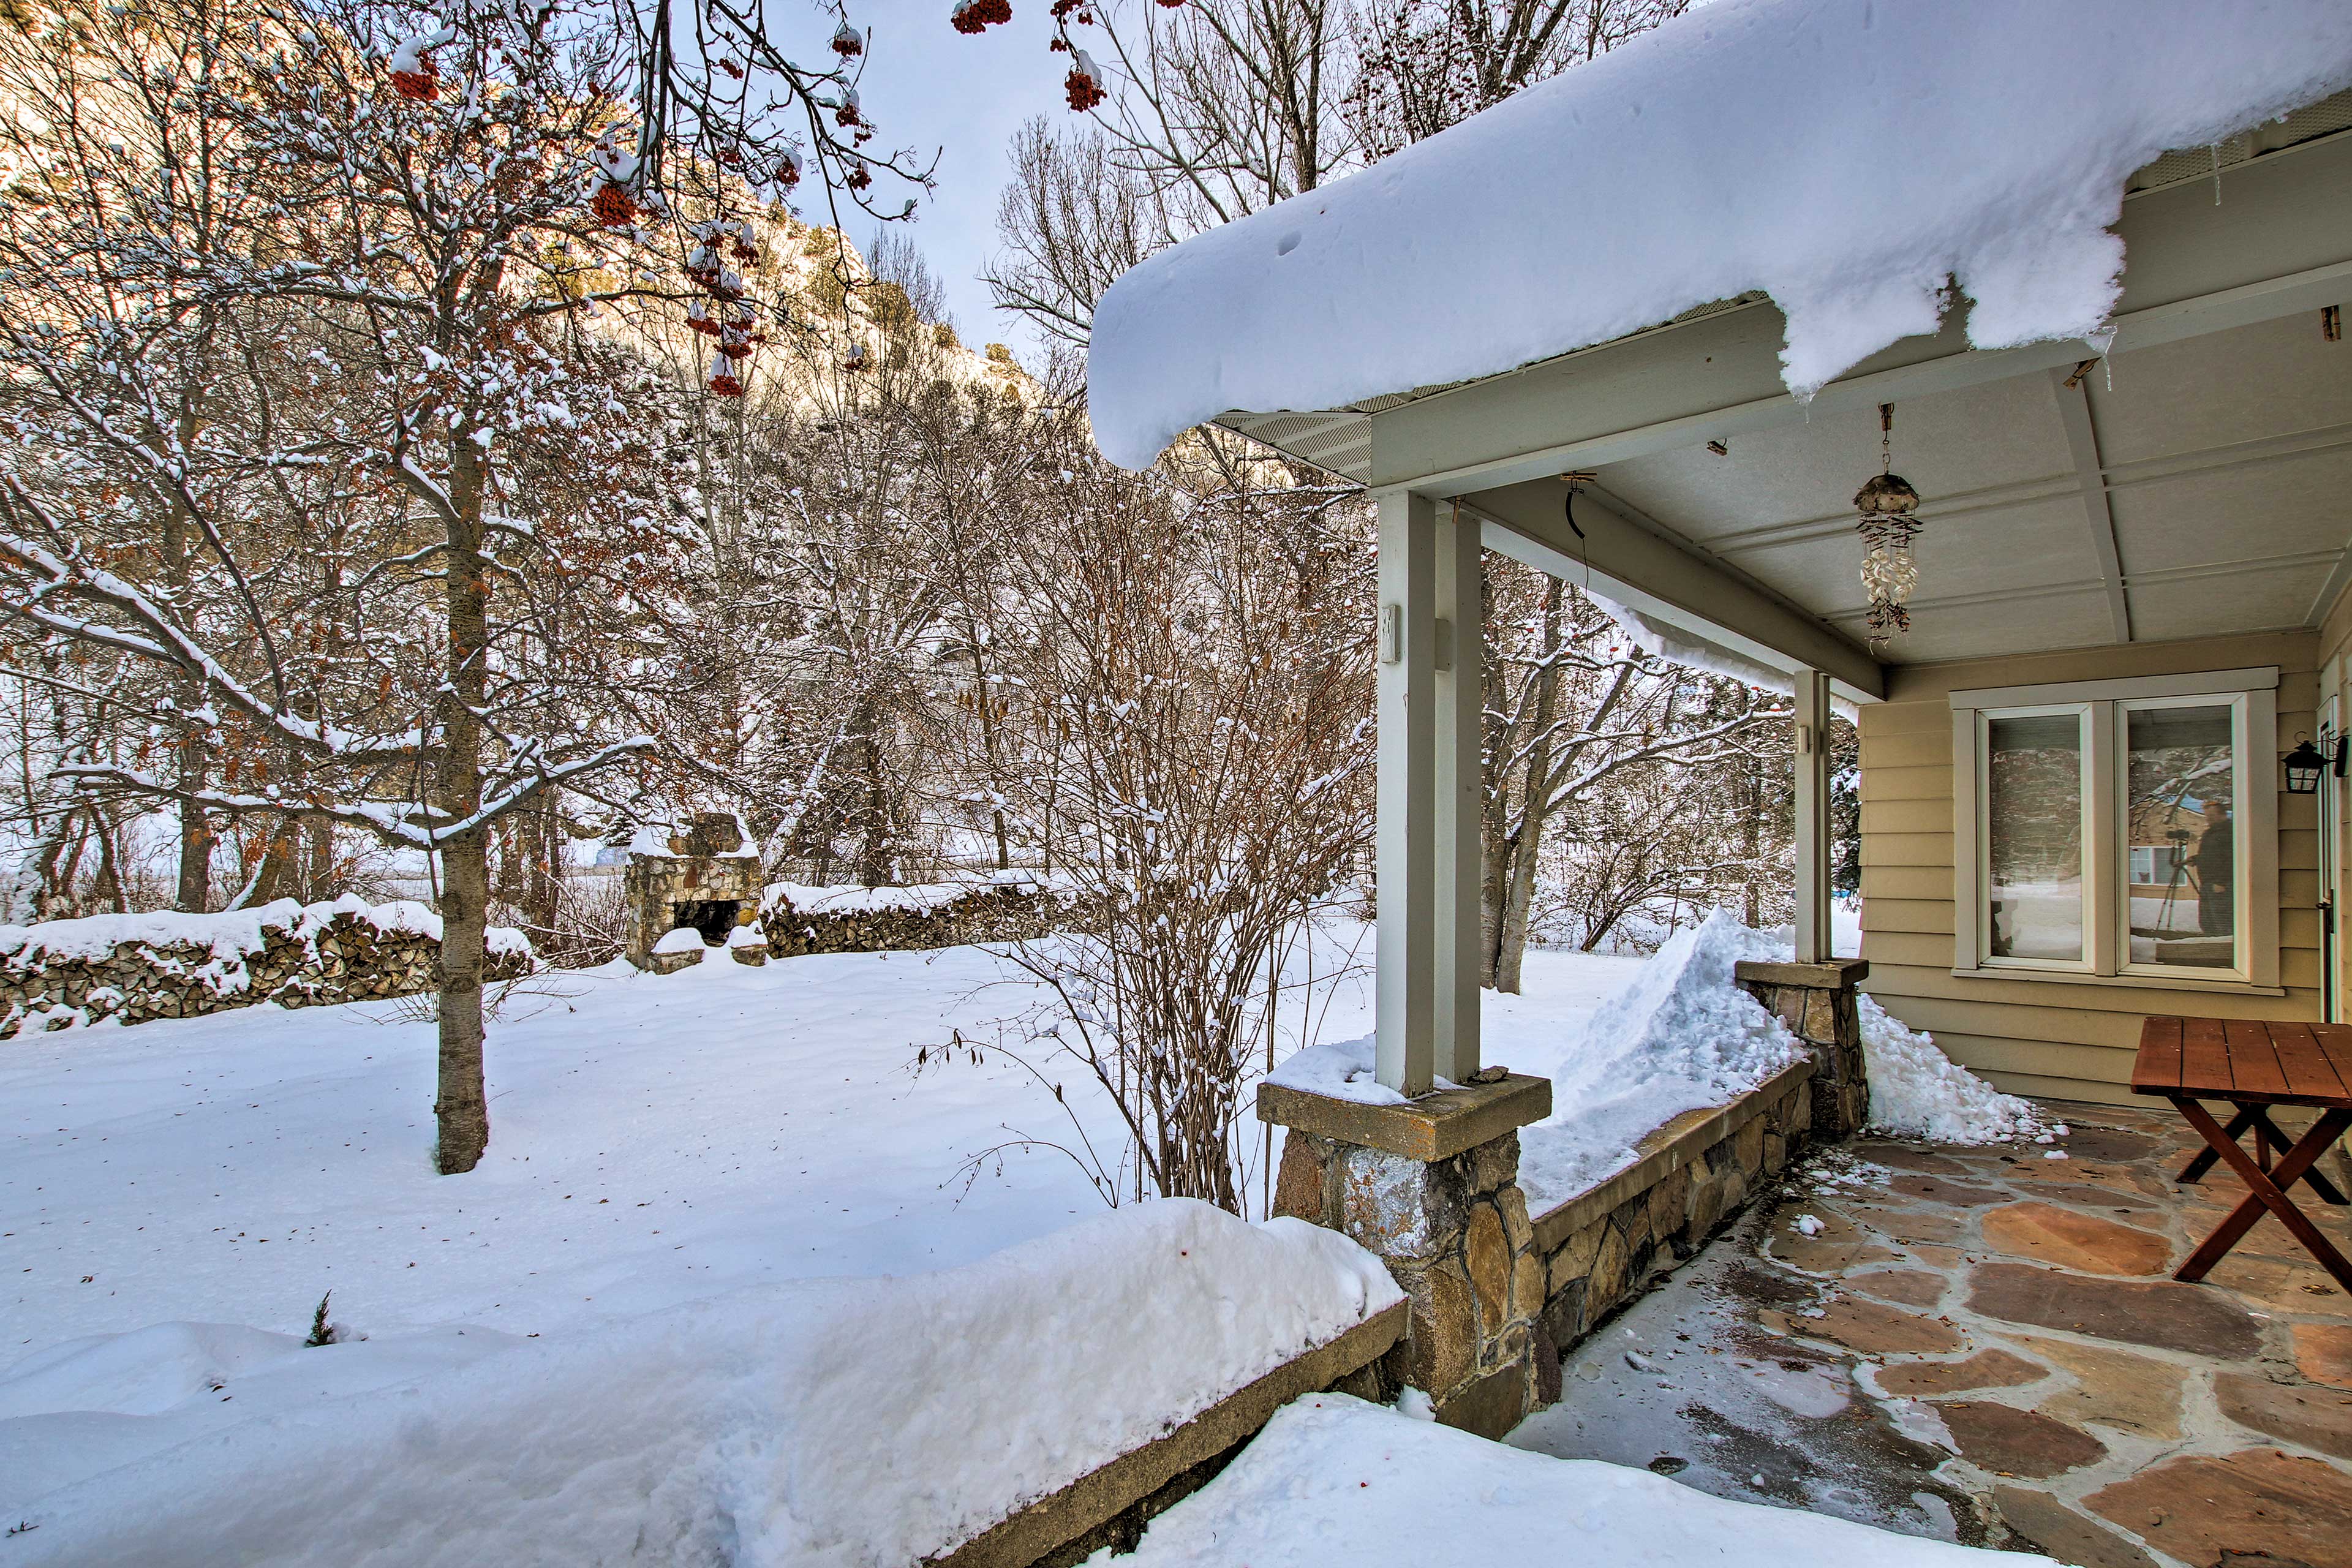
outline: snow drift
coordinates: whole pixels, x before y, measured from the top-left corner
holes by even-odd
[[[1168,1200],[1080,1224],[961,1268],[900,1279],[824,1280],[749,1290],[544,1341],[488,1334],[492,1354],[459,1353],[440,1330],[439,1369],[371,1378],[365,1363],[416,1352],[402,1339],[284,1351],[256,1331],[194,1324],[58,1347],[0,1380],[0,1453],[44,1454],[50,1481],[79,1453],[79,1476],[41,1496],[0,1498],[24,1531],[0,1550],[5,1563],[454,1565],[718,1562],[899,1568],[952,1546],[1402,1299],[1379,1262],[1340,1235],[1288,1219],[1252,1226],[1198,1202]],[[162,1449],[142,1441],[137,1423],[150,1421],[207,1419]]]
[[[1110,1559],[1123,1568],[1194,1568],[1202,1564],[1249,1564],[1253,1568],[1423,1568],[1429,1563],[1607,1563],[1615,1568],[1691,1568],[1696,1564],[1747,1563],[1836,1568],[2026,1568],[2048,1560],[1908,1537],[1813,1512],[1722,1500],[1637,1468],[1528,1452],[1336,1394],[1298,1400],[1282,1410],[1219,1479],[1154,1521],[1132,1556]]]
[[[1743,925],[1727,911],[1717,910],[1699,925],[1678,932],[1548,1061],[1507,1064],[1521,1071],[1544,1072],[1553,1079],[1553,1115],[1521,1131],[1520,1182],[1531,1206],[1540,1211],[1577,1194],[1632,1163],[1641,1138],[1684,1111],[1727,1103],[1805,1056],[1805,1048],[1780,1020],[1735,983],[1734,967],[1742,960],[1787,960],[1787,946]]]
[[[1538,1212],[1577,1195],[1634,1161],[1636,1145],[1648,1133],[1683,1111],[1727,1103],[1803,1056],[1804,1048],[1789,1029],[1734,982],[1734,966],[1743,959],[1787,960],[1789,948],[1720,910],[1673,937],[1572,1034],[1536,1045],[1517,1045],[1503,1066],[1553,1079],[1553,1115],[1521,1130],[1520,1185]],[[1375,1041],[1369,1037],[1307,1047],[1283,1060],[1270,1080],[1304,1090],[1369,1104],[1402,1103],[1402,1096],[1373,1079]]]
[[[2033,1138],[2046,1141],[2053,1124],[2028,1100],[2002,1093],[1946,1057],[1927,1032],[1911,1030],[1864,993],[1857,997],[1870,1097],[1869,1125],[1880,1131],[1938,1142],[1974,1145]]]
[[[2128,174],[2167,151],[2209,144],[2352,85],[2352,8],[2336,0],[2251,0],[2219,10],[2207,0],[1727,0],[1687,15],[1359,173],[1166,249],[1124,275],[1097,303],[1089,357],[1089,409],[1099,447],[1116,463],[1141,468],[1182,430],[1227,410],[1322,410],[1422,385],[1488,375],[1668,321],[1690,308],[1761,289],[1787,314],[1784,381],[1801,397],[1898,338],[1935,331],[1948,278],[1970,297],[1969,341],[1982,348],[2101,334],[2118,295],[2123,244],[2112,232]]]

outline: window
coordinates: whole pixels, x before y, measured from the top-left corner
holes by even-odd
[[[2276,985],[2275,669],[1955,692],[1956,972],[2169,984]]]

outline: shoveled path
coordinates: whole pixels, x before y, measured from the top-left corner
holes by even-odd
[[[1549,1454],[1642,1464],[1720,1496],[1811,1509],[1971,1544],[2030,1548],[2084,1568],[2352,1567],[2352,1304],[2268,1215],[2202,1286],[2174,1284],[2168,1273],[2243,1192],[2225,1173],[2182,1189],[2169,1179],[2194,1147],[2185,1125],[2145,1111],[2068,1105],[2070,1134],[2054,1145],[1959,1149],[1860,1139],[1817,1159],[1670,1282],[1570,1354],[1563,1403],[1524,1424],[1511,1441]],[[2339,1246],[2352,1246],[2347,1210],[2305,1205]]]

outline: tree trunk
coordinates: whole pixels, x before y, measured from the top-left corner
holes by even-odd
[[[326,818],[319,817],[310,820],[307,827],[308,842],[306,884],[306,897],[309,901],[320,901],[339,897],[343,889],[337,886],[333,855],[333,826]]]
[[[442,1174],[462,1173],[475,1168],[489,1141],[483,1055],[482,975],[488,897],[488,833],[477,826],[453,835],[441,844],[443,932],[438,959],[438,1059],[436,1166]],[[482,805],[482,709],[485,702],[488,577],[482,552],[481,521],[488,479],[487,458],[467,419],[453,430],[446,590],[448,685],[439,703],[443,747],[436,793],[443,823],[471,819]]]
[[[1564,584],[1557,576],[1549,581],[1543,604],[1542,666],[1534,678],[1539,682],[1533,717],[1535,740],[1530,749],[1518,831],[1507,838],[1507,876],[1502,882],[1495,961],[1495,988],[1501,993],[1517,994],[1520,991],[1524,955],[1529,931],[1529,916],[1541,841],[1551,802],[1551,753],[1549,740],[1558,704]]]
[[[217,838],[207,823],[205,808],[194,801],[183,800],[178,806],[179,828],[175,907],[183,912],[202,913],[209,910],[211,860]],[[165,581],[170,586],[184,627],[189,623],[192,609],[187,601],[190,578],[188,534],[189,520],[184,505],[174,499],[163,528],[163,551]],[[176,727],[175,781],[183,790],[200,790],[207,784],[208,759],[202,724],[183,716]],[[203,678],[192,676],[181,680],[177,700],[183,715],[203,708],[207,692]],[[183,419],[184,438],[193,441],[193,421]]]

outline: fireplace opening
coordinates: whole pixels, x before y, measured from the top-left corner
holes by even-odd
[[[672,929],[695,929],[708,945],[724,945],[738,923],[741,901],[731,900],[686,901],[673,905]]]

